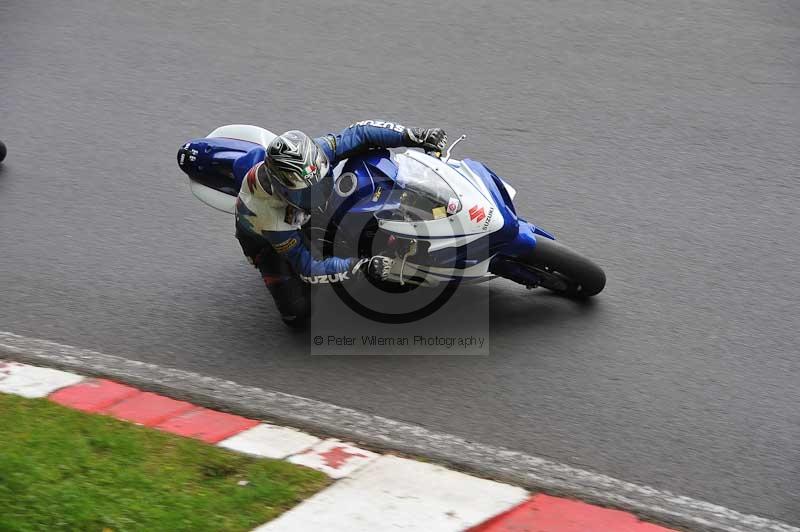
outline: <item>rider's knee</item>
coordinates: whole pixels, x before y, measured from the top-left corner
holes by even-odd
[[[311,313],[311,307],[309,298],[300,296],[290,301],[283,301],[278,304],[278,309],[285,324],[294,328],[304,328],[310,323]]]
[[[303,327],[309,323],[311,315],[311,303],[310,290],[308,285],[295,276],[283,277],[273,278],[268,281],[264,279],[284,322],[291,327]]]

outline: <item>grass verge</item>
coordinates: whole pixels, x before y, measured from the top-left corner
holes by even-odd
[[[26,531],[43,530],[119,531],[136,530],[244,531],[270,520],[328,484],[327,478],[321,473],[282,461],[252,458],[193,440],[134,425],[104,416],[90,415],[68,409],[45,400],[31,400],[0,393],[0,530]]]

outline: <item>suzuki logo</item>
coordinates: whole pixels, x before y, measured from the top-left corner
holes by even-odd
[[[336,283],[344,281],[349,279],[348,272],[342,272],[338,273],[325,275],[311,276],[306,276],[300,275],[301,280],[309,284],[319,284]]]
[[[485,212],[483,208],[476,205],[469,209],[470,220],[476,223],[480,223],[485,217]]]

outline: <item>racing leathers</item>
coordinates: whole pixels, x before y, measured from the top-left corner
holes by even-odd
[[[264,162],[259,162],[250,169],[243,180],[236,204],[236,234],[244,253],[260,271],[264,281],[275,301],[284,322],[293,326],[303,326],[310,317],[310,285],[322,282],[339,282],[349,279],[364,262],[357,259],[336,257],[318,258],[313,256],[300,229],[310,218],[310,214],[294,207],[273,192]],[[408,128],[396,123],[372,120],[355,123],[337,134],[330,134],[313,139],[329,160],[329,175],[340,161],[373,148],[422,147],[429,149],[442,149],[447,138],[442,130],[427,130],[416,128]]]

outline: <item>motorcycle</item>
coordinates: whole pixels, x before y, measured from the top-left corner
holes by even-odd
[[[466,138],[463,134],[444,154],[376,149],[348,159],[335,177],[333,194],[324,210],[324,223],[311,223],[305,231],[310,243],[325,256],[369,256],[379,254],[396,258],[386,285],[386,290],[438,285],[442,283],[483,282],[501,276],[530,288],[541,287],[577,300],[601,293],[606,281],[605,272],[592,261],[558,242],[554,235],[518,216],[513,204],[517,191],[482,163],[468,159],[451,158],[453,147]],[[266,148],[275,135],[266,129],[249,125],[228,125],[217,128],[205,137],[187,141],[178,155],[179,166],[188,176],[192,193],[205,204],[225,212],[234,213],[236,199],[244,176],[251,167],[264,158]],[[325,282],[333,280],[311,278],[307,282]]]

